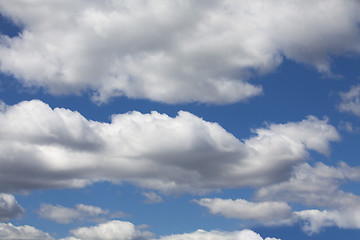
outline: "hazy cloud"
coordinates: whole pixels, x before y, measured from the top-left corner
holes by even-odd
[[[110,210],[104,210],[98,207],[94,206],[81,204],[77,204],[74,208],[68,208],[63,206],[57,205],[45,204],[41,204],[38,214],[42,217],[59,223],[66,224],[70,223],[74,221],[88,221],[92,222],[103,221],[107,219],[110,215],[111,217],[115,216],[108,211]],[[125,216],[125,214],[116,213],[117,218],[120,215]]]
[[[252,73],[262,74],[272,70],[281,64],[283,57],[315,66],[321,72],[330,73],[329,57],[350,52],[359,53],[359,16],[360,4],[357,0],[281,1],[272,2],[256,0],[236,0],[196,2],[185,0],[180,1],[152,0],[112,1],[96,1],[80,0],[75,3],[70,0],[54,2],[44,0],[30,1],[16,1],[0,0],[0,12],[22,27],[22,32],[16,37],[1,36],[0,45],[0,68],[2,72],[13,75],[25,86],[39,86],[54,94],[80,93],[84,91],[91,91],[94,101],[105,102],[111,97],[122,96],[133,98],[144,98],[168,103],[191,102],[203,102],[223,104],[244,100],[262,93],[262,88],[249,82]]]
[[[161,196],[154,192],[143,192],[142,195],[144,195],[146,198],[145,202],[150,204],[154,203],[158,203],[163,202],[163,198]]]

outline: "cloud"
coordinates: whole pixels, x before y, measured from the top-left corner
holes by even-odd
[[[360,196],[344,191],[340,189],[341,184],[351,181],[360,182],[360,167],[349,167],[346,163],[341,163],[336,167],[326,165],[322,163],[316,163],[315,166],[311,166],[307,163],[303,163],[294,168],[293,176],[287,181],[269,186],[260,188],[256,194],[256,199],[266,201],[283,201],[299,203],[305,206],[309,206],[312,208],[317,207],[320,209],[307,209],[294,212],[294,221],[298,222],[303,225],[303,230],[309,234],[319,233],[325,227],[335,226],[341,228],[351,228],[360,229]]]
[[[135,227],[132,223],[128,222],[114,220],[91,227],[84,227],[76,229],[70,231],[73,236],[62,240],[73,240],[77,239],[86,240],[144,240],[152,238],[154,235],[148,231],[144,231]]]
[[[25,212],[25,211],[17,202],[14,196],[9,194],[1,193],[0,194],[0,220],[3,221],[7,221],[14,218],[18,218],[22,216]]]
[[[251,202],[241,199],[231,200],[233,199],[205,198],[194,201],[202,206],[207,207],[212,214],[219,214],[229,218],[235,218],[243,220],[251,220],[264,225],[292,225],[298,222],[307,234],[311,235],[319,232],[326,227],[336,227],[348,229],[360,229],[360,197],[352,193],[345,192],[340,189],[340,185],[348,181],[360,182],[360,174],[359,167],[349,167],[346,163],[341,163],[335,167],[318,162],[315,166],[311,166],[307,163],[302,163],[295,167],[290,180],[268,186],[262,187],[256,191],[255,198],[258,202]],[[286,202],[293,203],[298,203],[297,208],[303,208],[304,210],[293,211]],[[306,209],[310,206],[312,209]],[[314,207],[320,208],[315,210]]]
[[[200,205],[208,208],[212,214],[220,214],[228,218],[235,218],[243,220],[254,220],[261,223],[265,225],[280,225],[291,224],[293,220],[292,212],[291,208],[287,203],[283,202],[250,202],[243,199],[238,199],[234,200],[230,199],[225,199],[215,198],[213,199],[207,198],[194,201]]]
[[[181,240],[179,239],[196,240],[204,239],[209,240],[280,240],[275,238],[270,238],[268,237],[264,239],[258,234],[250,230],[246,230],[230,232],[220,231],[214,230],[212,231],[198,230],[192,233],[179,234],[161,237],[159,240]]]
[[[330,73],[329,57],[351,52],[359,53],[359,18],[360,3],[355,0],[320,0],[315,2],[302,0],[269,2],[257,0],[237,0],[217,1],[213,0],[202,3],[187,0],[171,2],[165,0],[101,1],[77,1],[76,5],[72,1],[50,2],[45,0],[29,1],[14,1],[0,0],[0,12],[22,27],[22,32],[14,37],[2,36],[0,42],[0,70],[15,77],[25,86],[35,86],[42,87],[52,94],[79,94],[90,90],[94,101],[105,102],[115,96],[126,96],[132,98],[144,98],[167,103],[198,102],[225,104],[244,100],[262,93],[262,87],[249,82],[250,75],[267,73],[281,64],[283,57],[314,66],[321,72]]]
[[[49,204],[41,204],[38,214],[42,217],[59,223],[66,224],[70,223],[74,221],[101,221],[105,220],[109,216],[113,217],[115,216],[119,217],[120,216],[124,216],[124,214],[118,213],[116,215],[112,214],[107,210],[104,210],[98,207],[94,206],[81,204],[77,204],[74,208],[68,208],[63,206],[57,205],[56,206]]]
[[[190,113],[181,111],[175,118],[155,112],[144,114],[137,112],[113,115],[110,124],[87,120],[77,112],[61,108],[52,109],[42,101],[34,100],[6,107],[0,114],[0,191],[28,190],[42,188],[72,188],[83,187],[96,181],[105,180],[114,182],[129,181],[142,187],[166,193],[181,192],[191,192],[196,193],[224,188],[251,186],[262,186],[287,180],[294,166],[306,160],[309,156],[308,149],[328,154],[329,150],[329,142],[339,140],[338,134],[333,126],[329,125],[327,119],[321,120],[311,116],[302,121],[283,124],[270,124],[265,128],[254,130],[254,136],[243,141],[238,140],[216,123],[208,122]]]
[[[342,101],[338,106],[339,111],[344,112],[348,112],[360,117],[360,85],[358,85],[351,87],[351,88],[348,92],[344,92],[340,93],[340,96]]]
[[[322,207],[337,207],[354,206],[360,203],[360,197],[351,193],[347,193],[339,189],[341,184],[347,181],[360,181],[360,167],[349,167],[346,163],[341,163],[336,167],[328,166],[319,162],[313,167],[306,163],[301,164],[295,167],[292,176],[288,181],[261,188],[257,191],[256,196],[257,199],[279,201],[288,201],[301,203],[310,206],[316,205]]]
[[[26,226],[15,226],[10,223],[4,224],[6,223],[0,223],[0,239],[17,240],[47,240],[55,240],[47,233],[45,233],[30,226],[24,225]]]
[[[158,203],[163,202],[163,198],[161,196],[154,192],[143,192],[142,195],[144,195],[147,199],[146,198],[145,202],[150,204],[154,203]]]
[[[360,203],[356,208],[348,207],[350,208],[331,210],[326,210],[320,211],[315,209],[309,210],[305,210],[295,213],[300,219],[304,223],[303,230],[310,234],[319,233],[323,228],[332,226],[336,226],[340,228],[351,229],[349,228],[356,229],[360,229]]]

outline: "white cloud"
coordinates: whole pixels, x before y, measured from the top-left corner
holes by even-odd
[[[275,238],[270,238],[268,237],[264,239],[258,234],[250,230],[246,230],[229,232],[213,230],[213,231],[198,230],[192,233],[179,234],[161,237],[159,240],[180,240],[184,239],[189,240],[240,240],[280,240]]]
[[[265,200],[298,202],[309,206],[332,207],[337,207],[354,206],[360,203],[360,197],[353,194],[344,192],[339,189],[340,185],[346,181],[360,181],[360,167],[350,167],[344,163],[340,163],[339,166],[335,167],[328,166],[322,163],[318,163],[313,167],[306,162],[295,167],[292,176],[288,181],[261,188],[257,191],[256,195],[257,199]]]
[[[25,212],[23,208],[18,204],[14,196],[9,194],[1,193],[0,194],[0,220],[5,221],[7,221],[13,218],[18,218],[22,216]]]
[[[38,214],[42,217],[47,219],[52,220],[58,223],[66,224],[70,223],[74,221],[104,221],[109,216],[114,217],[115,215],[110,213],[108,210],[104,210],[98,207],[94,206],[81,204],[77,204],[74,208],[68,208],[63,206],[57,205],[45,204],[41,204]],[[116,213],[116,217],[123,216],[126,214]]]
[[[152,238],[154,235],[147,231],[143,231],[135,227],[132,223],[128,222],[114,220],[91,227],[84,227],[76,229],[70,231],[73,236],[63,239],[64,240],[80,239],[83,240],[144,240]]]
[[[290,175],[292,167],[308,158],[308,148],[323,153],[329,153],[329,141],[338,141],[339,137],[334,127],[328,124],[327,120],[320,120],[312,116],[300,122],[281,124],[272,124],[265,128],[255,130],[256,135],[242,142],[215,123],[207,122],[187,112],[182,111],[174,118],[155,112],[148,114],[133,112],[112,116],[112,123],[104,123],[87,120],[77,112],[59,108],[52,109],[41,101],[34,100],[7,107],[0,115],[0,190],[14,191],[23,189],[46,188],[82,187],[95,181],[106,180],[117,182],[126,180],[146,188],[172,193],[184,191],[197,192],[233,187],[252,186],[261,186],[286,180]]]
[[[349,112],[359,117],[360,117],[360,85],[358,85],[351,87],[351,88],[348,92],[344,92],[340,93],[340,94],[342,101],[338,106],[339,111],[344,112]]]
[[[300,222],[303,226],[303,230],[309,234],[319,233],[325,227],[335,226],[341,228],[349,228],[360,229],[360,196],[341,190],[340,185],[348,181],[360,181],[360,167],[349,167],[346,163],[341,163],[336,167],[328,166],[322,163],[316,163],[314,167],[310,166],[308,163],[304,163],[294,168],[293,176],[288,181],[261,188],[256,192],[256,199],[264,201],[284,201],[302,204],[304,206],[317,207],[320,209],[311,209],[294,212],[294,216],[293,221]]]
[[[55,240],[47,233],[45,233],[30,226],[24,225],[26,226],[14,226],[14,225],[10,223],[4,224],[6,223],[0,223],[0,239],[15,240]]]
[[[360,229],[360,203],[358,206],[354,208],[352,207],[340,209],[330,210],[326,210],[320,211],[315,209],[309,210],[305,210],[295,213],[304,224],[303,229],[310,234],[317,233],[326,227],[335,226],[347,229],[351,228],[356,229]]]
[[[228,218],[235,218],[243,220],[254,220],[263,224],[268,225],[277,225],[292,224],[293,218],[291,207],[287,203],[283,202],[251,202],[241,199],[231,200],[233,199],[224,199],[216,198],[212,199],[208,198],[205,198],[195,201],[200,205],[208,208],[212,214],[220,214]]]
[[[154,203],[158,203],[163,202],[163,198],[161,196],[154,192],[143,192],[142,195],[144,195],[146,198],[145,202],[150,204]]]
[[[195,101],[222,104],[240,101],[261,94],[262,88],[247,82],[252,73],[265,73],[274,69],[281,63],[283,56],[293,60],[315,66],[320,72],[330,72],[329,61],[330,56],[351,52],[359,52],[359,18],[360,3],[355,0],[281,1],[274,2],[255,0],[236,0],[196,2],[185,0],[180,1],[152,0],[112,1],[94,1],[80,0],[75,3],[70,0],[52,2],[44,0],[28,1],[14,1],[0,0],[0,12],[22,26],[23,30],[19,36],[11,38],[3,35],[0,42],[0,71],[16,76],[26,86],[41,86],[53,94],[79,93],[90,90],[95,101],[106,102],[109,98],[123,95],[132,98],[144,98],[168,103],[191,102]]]

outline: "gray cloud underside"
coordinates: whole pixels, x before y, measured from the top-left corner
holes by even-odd
[[[14,196],[9,194],[1,193],[0,194],[0,220],[3,221],[7,221],[14,218],[18,218],[22,216],[25,212],[23,208],[18,204]]]
[[[248,81],[252,73],[262,74],[272,70],[279,66],[284,56],[295,61],[315,66],[321,72],[330,73],[329,57],[347,53],[360,53],[359,25],[360,2],[355,0],[311,0],[277,1],[273,2],[256,0],[196,1],[183,0],[179,1],[153,0],[111,1],[65,0],[56,2],[43,0],[31,1],[16,1],[0,0],[0,12],[23,28],[21,34],[15,37],[1,36],[0,45],[0,71],[14,76],[25,86],[39,86],[54,94],[78,94],[89,89],[93,96],[93,100],[100,103],[117,96],[126,96],[132,98],[144,98],[169,103],[194,102],[204,102],[222,104],[240,101],[262,93],[261,86],[253,85]]]
[[[326,119],[320,120],[311,116],[302,121],[283,124],[271,124],[264,128],[254,130],[254,136],[243,141],[238,140],[216,123],[207,122],[190,113],[181,111],[175,118],[155,112],[144,114],[137,112],[113,115],[110,124],[87,120],[77,112],[60,108],[51,109],[47,104],[37,100],[33,100],[12,106],[3,105],[0,116],[0,190],[3,192],[41,188],[70,188],[83,187],[96,181],[103,180],[118,182],[125,180],[146,188],[167,192],[199,192],[224,188],[250,186],[263,186],[287,180],[294,166],[308,159],[310,149],[325,154],[329,153],[329,142],[339,140],[338,134],[334,127],[328,124]]]

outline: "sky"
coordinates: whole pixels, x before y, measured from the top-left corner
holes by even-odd
[[[194,1],[140,0],[61,0],[0,0],[0,239],[80,240],[240,240],[357,239],[360,235],[360,147],[360,0],[223,0]]]

